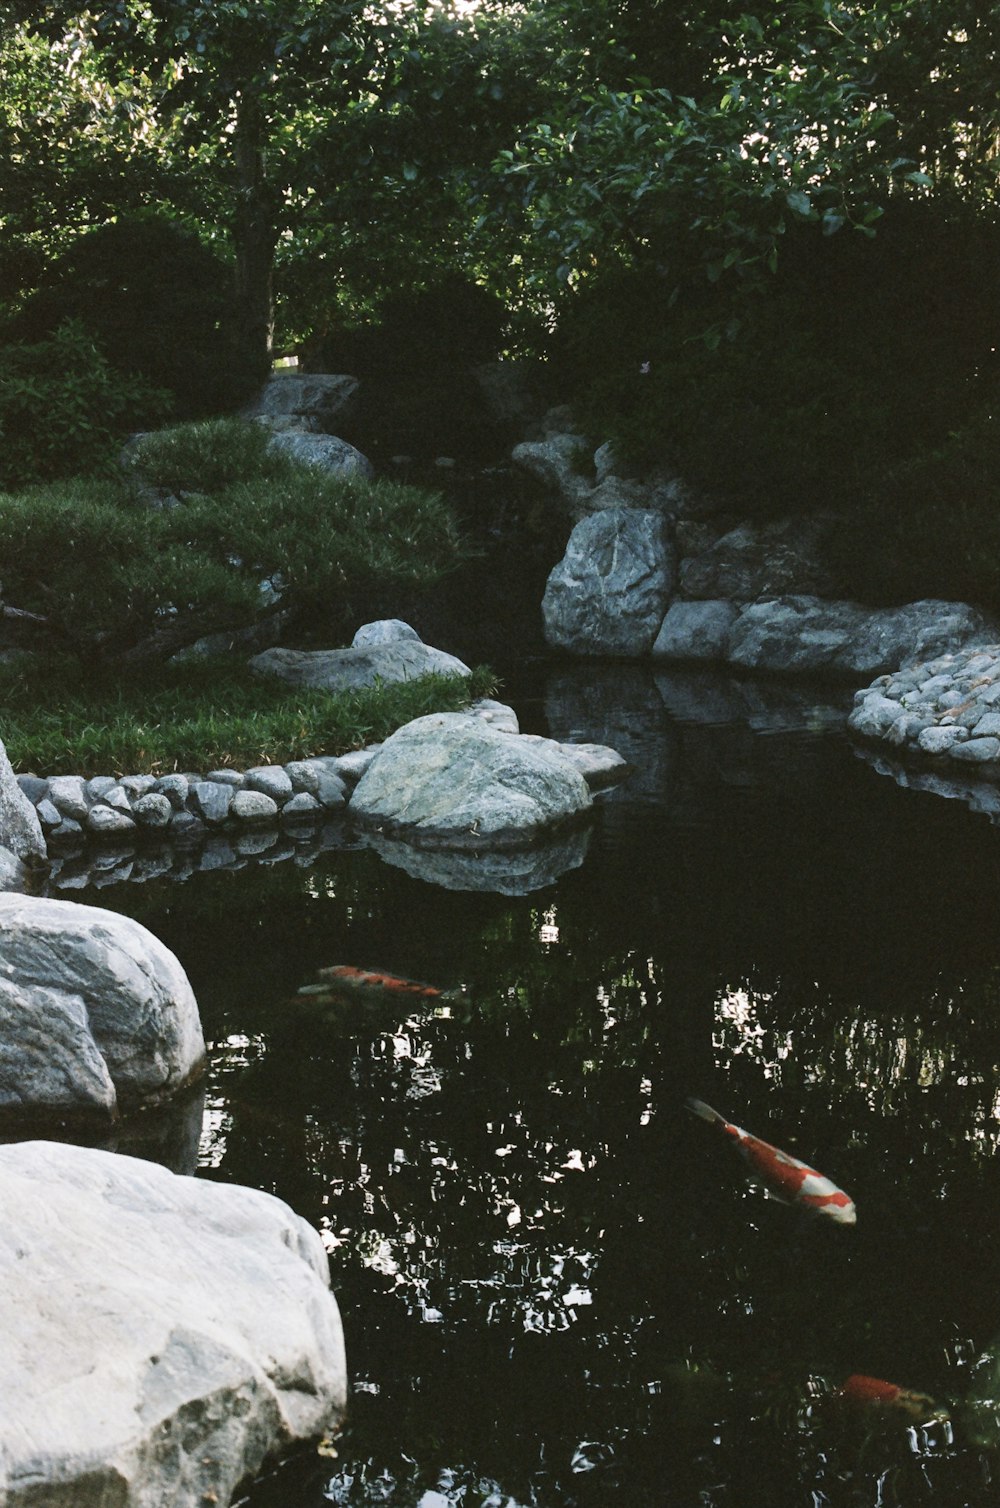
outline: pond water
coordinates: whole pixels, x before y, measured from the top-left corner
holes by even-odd
[[[613,667],[538,665],[505,690],[528,730],[612,744],[634,763],[632,779],[601,798],[577,867],[525,896],[445,889],[414,878],[362,848],[173,885],[117,886],[83,897],[136,915],[176,951],[194,983],[211,1047],[211,1076],[199,1154],[201,1177],[252,1184],[278,1194],[323,1232],[344,1320],[352,1382],[351,1418],[332,1455],[294,1459],[257,1484],[244,1500],[254,1508],[387,1505],[391,1508],[550,1508],[663,1505],[982,1505],[1000,1502],[1000,1458],[974,1444],[960,1404],[1000,1328],[1000,831],[956,802],[899,788],[858,759],[842,732],[849,694]],[[825,1172],[857,1201],[856,1228],[804,1217],[747,1183],[730,1144],[684,1108],[690,1094]],[[457,993],[447,1002],[359,1005],[318,1013],[292,998],[322,965],[377,966]],[[932,1396],[951,1417],[837,1403],[833,1392],[851,1374],[868,1374]]]

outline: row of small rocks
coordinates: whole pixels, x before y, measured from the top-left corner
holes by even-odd
[[[858,692],[847,725],[856,736],[888,746],[900,756],[936,761],[939,768],[950,768],[985,779],[1000,780],[1000,643],[958,651],[878,677],[869,687]]]
[[[217,828],[240,829],[266,827],[275,823],[314,820],[345,805],[348,782],[358,779],[376,752],[376,747],[339,757],[320,756],[279,766],[256,766],[244,772],[221,768],[204,774],[170,773],[159,777],[147,774],[86,779],[71,774],[44,778],[29,774],[17,776],[19,787],[34,805],[44,833],[50,842],[78,838],[84,833],[106,839],[125,838],[143,830],[183,839]]]

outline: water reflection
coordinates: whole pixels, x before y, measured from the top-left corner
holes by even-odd
[[[873,779],[840,732],[840,698],[589,668],[557,675],[543,691],[553,736],[612,744],[639,770],[600,800],[585,862],[533,894],[513,896],[432,886],[366,852],[323,854],[308,864],[112,892],[182,956],[202,1005],[214,1065],[201,1153],[203,1175],[274,1190],[323,1231],[355,1376],[351,1423],[335,1458],[294,1461],[252,1492],[253,1506],[370,1505],[658,1505],[984,1505],[995,1501],[994,1457],[977,1448],[960,1406],[1000,1327],[997,1155],[1000,1096],[1000,861],[995,828],[962,808]],[[857,1199],[857,1229],[817,1229],[750,1187],[683,1108],[692,1093],[827,1173]],[[445,1005],[412,1002],[318,1018],[292,1005],[297,987],[335,961],[382,968],[459,993]],[[927,1423],[829,1407],[839,1385],[857,1372],[932,1396],[950,1417]]]

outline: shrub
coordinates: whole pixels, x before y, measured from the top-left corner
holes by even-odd
[[[107,360],[117,371],[138,377],[173,394],[174,412],[179,418],[195,418],[229,410],[246,400],[267,374],[248,363],[240,349],[234,316],[232,271],[222,259],[192,233],[164,219],[152,217],[123,218],[85,233],[48,268],[44,282],[26,303],[14,326],[15,338],[35,341],[49,336],[68,317],[82,322]]]
[[[328,474],[285,457],[259,453],[256,468],[244,464],[258,442],[253,428],[232,420],[227,452],[232,467],[221,466],[210,490],[187,491],[179,506],[156,510],[133,505],[121,480],[41,487],[0,498],[0,551],[6,602],[45,617],[52,641],[87,659],[138,662],[165,657],[205,634],[252,623],[277,608],[273,591],[261,591],[262,582],[274,582],[284,610],[336,609],[342,618],[352,615],[364,593],[432,584],[459,561],[461,548],[451,513],[438,496],[398,484]],[[173,464],[186,445],[193,455],[218,428],[193,426],[195,432],[177,437]],[[137,466],[147,453],[171,459],[167,440],[152,435],[134,447]],[[242,456],[233,442],[240,434],[247,442]]]
[[[614,270],[590,281],[563,309],[553,358],[586,424],[638,461],[669,460],[697,487],[734,494],[746,512],[790,511],[857,501],[875,477],[941,444],[996,387],[1000,328],[1000,287],[995,272],[1000,240],[998,226],[951,204],[904,201],[890,205],[873,240],[848,231],[824,239],[812,226],[786,236],[776,279],[753,299],[709,286],[675,299],[673,280],[648,266]]]
[[[833,562],[850,579],[854,593],[866,602],[895,603],[930,597],[971,601],[1000,614],[1000,416],[982,412],[961,430],[950,434],[940,446],[888,472],[863,500],[841,516],[831,544]]]
[[[171,493],[190,492],[215,492],[232,483],[248,481],[288,470],[285,457],[267,451],[271,433],[264,425],[248,424],[238,419],[218,418],[166,428],[139,436],[128,448],[125,460],[126,468],[149,485]]]
[[[158,422],[168,409],[168,396],[139,379],[125,377],[111,367],[79,322],[70,322],[60,326],[51,337],[34,344],[9,345],[0,349],[0,487],[19,487],[33,481],[91,471],[106,464],[124,434],[137,424]]]

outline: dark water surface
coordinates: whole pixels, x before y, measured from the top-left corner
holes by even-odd
[[[196,987],[213,1065],[200,1155],[202,1175],[277,1193],[323,1232],[344,1320],[352,1382],[351,1421],[333,1456],[291,1461],[248,1494],[253,1508],[386,1504],[393,1508],[709,1505],[972,1505],[1000,1503],[1000,1458],[973,1445],[960,1403],[1000,1326],[1000,831],[956,802],[898,788],[857,758],[841,731],[848,695],[610,667],[537,668],[508,692],[528,730],[613,744],[635,763],[632,779],[600,800],[581,865],[524,897],[440,889],[362,850],[332,853],[307,869],[288,864],[101,891],[93,900],[135,914],[176,951]],[[857,1228],[806,1221],[746,1184],[730,1146],[683,1108],[692,1093],[828,1174],[857,1200]],[[319,966],[372,965],[463,993],[446,1006],[347,1007],[322,1017],[289,999]],[[923,1422],[886,1409],[846,1409],[829,1395],[851,1373],[867,1373],[933,1396],[952,1416]]]

